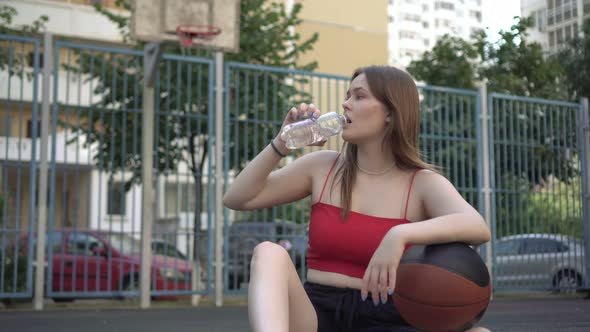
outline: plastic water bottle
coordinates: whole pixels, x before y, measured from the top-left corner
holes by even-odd
[[[297,149],[318,142],[331,136],[339,134],[346,122],[346,120],[344,116],[335,112],[331,112],[320,116],[317,120],[308,119],[294,123],[285,126],[281,132],[280,137],[286,142],[286,146],[290,149]]]

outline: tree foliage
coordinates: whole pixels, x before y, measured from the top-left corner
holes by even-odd
[[[475,33],[470,41],[447,35],[440,39],[432,50],[424,53],[421,58],[409,64],[408,70],[415,78],[431,85],[435,85],[468,89],[473,89],[482,81],[486,81],[490,92],[542,98],[561,99],[567,97],[562,86],[563,72],[559,62],[553,57],[548,57],[543,51],[540,44],[527,42],[527,29],[531,27],[533,22],[531,18],[518,18],[509,31],[500,31],[498,41],[490,41],[486,32],[482,30]]]
[[[563,48],[559,51],[558,58],[564,70],[566,79],[564,81],[570,96],[573,99],[583,97],[590,98],[590,18],[584,24],[582,33],[574,38]]]
[[[477,63],[479,54],[477,48],[472,44],[460,38],[451,36],[447,34],[440,38],[436,43],[432,50],[425,52],[420,59],[414,61],[408,66],[408,70],[415,78],[426,82],[431,85],[469,89],[475,89],[475,82],[477,79]]]

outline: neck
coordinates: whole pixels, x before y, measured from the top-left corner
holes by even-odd
[[[383,147],[380,141],[378,144],[369,144],[357,145],[357,154],[356,167],[362,172],[371,175],[378,175],[386,173],[394,168],[396,164],[395,158],[387,146]]]

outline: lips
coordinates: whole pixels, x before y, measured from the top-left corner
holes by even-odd
[[[346,114],[344,114],[345,120],[346,118],[346,123],[348,124],[352,123],[352,122],[348,115]]]

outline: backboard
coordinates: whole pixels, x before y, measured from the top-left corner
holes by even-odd
[[[176,30],[179,25],[208,25],[217,27],[221,29],[221,33],[214,38],[195,40],[194,47],[231,52],[239,52],[239,16],[240,11],[239,0],[132,0],[131,32],[135,39],[148,42],[179,42]]]

